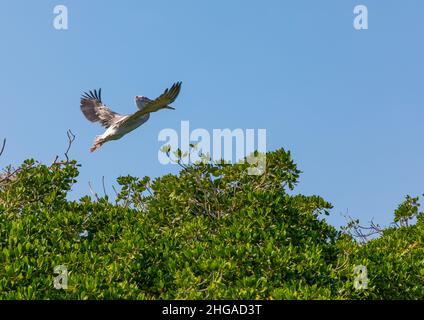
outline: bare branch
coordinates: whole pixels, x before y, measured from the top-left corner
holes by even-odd
[[[381,225],[375,224],[373,220],[371,220],[370,225],[371,225],[370,229],[374,230],[375,232],[380,234],[382,235],[384,230],[385,229],[383,229],[379,226]]]
[[[59,156],[56,156],[54,162],[53,160],[53,165],[64,165],[69,164],[69,158],[68,154],[74,141],[76,137],[69,128],[67,131],[68,145],[66,150],[64,154],[66,159],[67,160],[58,162],[59,158]]]
[[[4,182],[11,181],[13,181],[15,179],[15,175],[19,172],[21,168],[19,168],[12,170],[12,168],[8,168],[8,169],[4,174],[0,174],[0,184]]]
[[[345,232],[350,235],[355,239],[359,239],[364,243],[368,242],[371,238],[372,236],[379,235],[383,235],[384,233],[384,228],[380,227],[380,225],[376,224],[375,224],[373,220],[370,221],[370,225],[368,226],[364,226],[360,225],[359,220],[355,219],[354,219],[350,216],[346,214],[346,215],[343,216],[348,220],[348,224]]]
[[[67,132],[68,142],[68,147],[65,153],[66,161],[69,161],[68,152],[69,152],[73,142],[74,142],[74,141],[76,137],[69,128]]]
[[[9,166],[4,170],[4,173],[0,173],[0,185],[3,183],[9,183],[15,181],[16,181],[16,175],[24,168],[20,167],[19,167],[15,169],[11,166]],[[28,165],[27,164],[26,168],[30,168],[34,165],[32,164]]]

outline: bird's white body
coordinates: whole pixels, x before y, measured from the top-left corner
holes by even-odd
[[[124,127],[120,124],[124,123],[128,116],[127,116],[123,118],[118,122],[109,127],[104,133],[100,136],[103,141],[117,140],[119,139],[128,133],[134,130],[143,124],[149,119],[150,115],[151,114],[147,114],[142,117],[130,123],[126,123]]]

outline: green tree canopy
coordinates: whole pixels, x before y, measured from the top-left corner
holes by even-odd
[[[393,226],[377,230],[382,234],[377,238],[360,243],[349,231],[359,226],[356,221],[343,230],[338,230],[324,221],[333,206],[319,196],[292,195],[300,174],[288,151],[280,149],[266,154],[266,169],[263,175],[248,175],[248,163],[236,164],[204,163],[185,165],[177,176],[169,174],[155,179],[126,176],[118,178],[119,189],[115,199],[85,196],[76,202],[66,198],[79,174],[77,161],[64,161],[46,165],[28,159],[17,170],[10,169],[0,177],[0,299],[328,299],[424,299],[424,281],[423,214],[418,210],[419,198],[408,197],[395,212]],[[64,265],[68,271],[68,289],[54,289],[54,267]],[[367,267],[367,289],[355,289],[355,268],[358,264]],[[406,223],[414,218],[417,223]]]

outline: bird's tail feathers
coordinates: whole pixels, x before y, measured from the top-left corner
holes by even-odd
[[[101,147],[101,146],[107,141],[103,139],[102,136],[96,136],[96,137],[92,146],[90,149],[90,152],[93,152]]]

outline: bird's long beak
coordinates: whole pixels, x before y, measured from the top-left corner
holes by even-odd
[[[170,106],[167,106],[163,108],[174,110],[175,110],[175,108]]]

